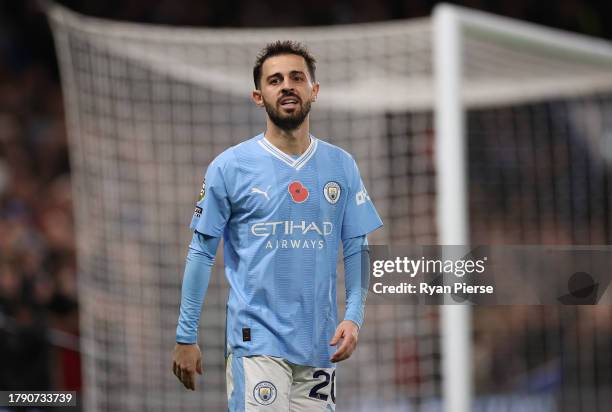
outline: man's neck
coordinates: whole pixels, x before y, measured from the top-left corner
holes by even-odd
[[[310,144],[309,125],[308,116],[301,125],[297,129],[289,131],[281,129],[268,119],[267,122],[267,129],[264,135],[267,140],[280,150],[288,155],[299,156],[305,152]]]

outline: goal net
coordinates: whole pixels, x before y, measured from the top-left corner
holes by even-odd
[[[49,9],[60,64],[69,131],[79,258],[79,298],[86,411],[222,410],[226,409],[223,353],[227,288],[219,255],[205,302],[199,331],[205,371],[195,392],[186,392],[172,374],[171,363],[185,255],[191,235],[188,226],[206,165],[221,151],[262,131],[265,115],[250,102],[252,64],[257,53],[267,42],[285,38],[305,42],[318,60],[317,77],[322,89],[311,117],[311,133],[349,151],[356,158],[369,192],[386,226],[371,237],[372,244],[435,244],[443,239],[437,204],[439,135],[435,126],[434,26],[432,19],[298,29],[218,29],[180,28],[113,22],[78,15],[56,5]],[[609,220],[609,162],[612,157],[612,76],[604,52],[611,46],[592,41],[594,51],[567,55],[546,42],[569,35],[546,31],[541,43],[522,38],[520,32],[491,35],[495,28],[464,30],[461,111],[465,116],[465,151],[468,159],[464,193],[468,207],[464,219],[472,241],[484,243],[608,243],[612,234]],[[435,307],[369,305],[358,349],[351,359],[338,366],[337,408],[352,411],[441,410],[443,397],[440,341],[449,337],[440,327],[440,311]],[[476,401],[484,405],[493,397],[500,402],[555,402],[560,393],[581,400],[584,381],[552,383],[545,397],[536,397],[512,385],[536,371],[564,363],[562,341],[572,345],[576,331],[564,319],[589,316],[579,311],[508,308],[473,313],[475,356],[465,356],[475,372]],[[584,364],[577,354],[574,369],[593,377],[595,363]],[[503,348],[513,355],[513,367],[503,371],[495,361],[504,361]],[[503,346],[506,335],[524,340],[525,348]],[[610,312],[599,310],[597,320],[610,325]],[[590,391],[602,386],[590,379]],[[486,23],[490,16],[477,16]]]

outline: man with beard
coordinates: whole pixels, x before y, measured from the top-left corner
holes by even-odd
[[[195,373],[202,373],[201,353],[197,345],[198,322],[212,266],[221,235],[224,239],[225,272],[230,286],[226,325],[226,366],[229,411],[335,411],[335,363],[349,358],[356,348],[358,332],[363,320],[369,273],[367,261],[361,259],[368,256],[366,234],[382,226],[381,221],[365,189],[355,162],[347,152],[309,134],[309,113],[320,87],[315,78],[315,60],[302,44],[289,41],[268,44],[258,55],[253,71],[255,86],[252,97],[257,106],[265,108],[267,115],[266,132],[222,152],[208,167],[190,227],[194,232],[185,268],[172,371],[188,389],[195,390]],[[344,320],[337,325],[336,290],[336,263],[341,241],[343,246],[347,301]]]

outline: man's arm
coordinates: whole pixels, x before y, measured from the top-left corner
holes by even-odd
[[[174,350],[173,371],[180,381],[189,389],[195,390],[195,372],[202,373],[201,360],[201,354],[197,342],[197,332],[202,307],[220,238],[207,236],[195,231],[187,255],[182,287],[180,311],[176,333],[176,345]]]
[[[333,362],[338,362],[349,358],[356,348],[359,329],[363,322],[365,306],[365,300],[367,295],[369,283],[369,253],[367,249],[367,237],[364,235],[344,240],[343,244],[346,298],[346,308],[344,321],[339,324],[335,334],[330,344],[336,346],[342,337],[342,343],[330,360]]]

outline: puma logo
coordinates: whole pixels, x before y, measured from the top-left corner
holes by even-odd
[[[269,185],[266,189],[265,191],[260,189],[256,187],[254,187],[251,189],[251,193],[261,194],[262,195],[268,200],[269,200],[268,191],[271,186]]]

